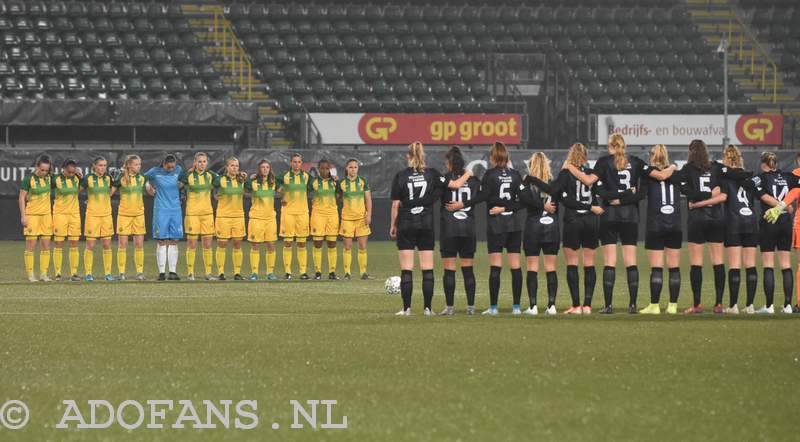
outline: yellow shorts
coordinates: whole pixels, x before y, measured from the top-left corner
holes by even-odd
[[[111,215],[104,216],[87,216],[85,220],[84,231],[84,236],[87,238],[101,238],[112,237],[114,234],[114,229],[113,220]]]
[[[324,215],[317,215],[312,212],[311,221],[311,235],[315,240],[319,240],[326,238],[329,240],[335,240],[338,235],[339,229],[339,219],[338,214]]]
[[[218,217],[215,221],[215,236],[219,239],[240,239],[246,237],[244,218],[234,217]]]
[[[295,214],[281,213],[280,232],[280,236],[284,238],[307,238],[309,235],[309,217],[304,214]]]
[[[339,234],[344,238],[351,238],[356,237],[369,236],[371,232],[370,226],[365,223],[365,217],[357,220],[342,220],[340,225]]]
[[[23,233],[25,237],[51,237],[53,233],[52,214],[45,214],[43,215],[27,215],[27,225],[23,229]]]
[[[79,213],[74,213],[72,214],[54,214],[53,217],[54,236],[58,239],[68,238],[74,240],[80,239],[81,233],[81,218]]]
[[[269,219],[260,219],[250,218],[248,224],[248,238],[247,236],[248,241],[253,243],[272,242],[277,241],[277,222],[275,218]]]
[[[131,216],[117,215],[117,235],[144,235],[146,232],[145,218],[143,214],[135,216]]]
[[[184,219],[184,229],[187,236],[210,236],[215,234],[214,216],[211,214],[206,215],[186,215]]]

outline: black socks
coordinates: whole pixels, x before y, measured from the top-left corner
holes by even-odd
[[[650,304],[658,304],[660,300],[660,296],[663,285],[663,268],[658,267],[654,267],[651,269],[650,282]]]
[[[774,268],[763,267],[763,283],[767,306],[773,305],[774,299],[774,291],[775,287],[774,274]]]
[[[403,309],[405,310],[411,308],[411,304],[413,289],[413,272],[409,270],[401,270],[401,282],[400,286],[401,290],[401,294],[403,302]]]
[[[740,269],[736,268],[737,269],[732,268],[728,270],[728,278],[730,297],[730,301],[729,306],[732,307],[738,303],[741,274]],[[715,268],[716,271],[716,265]]]
[[[638,267],[634,265],[626,268],[627,277],[629,293],[629,306],[636,306],[638,297],[639,278]]]
[[[611,306],[613,301],[613,293],[615,282],[615,267],[605,266],[603,272],[603,284],[604,298],[605,306]]]
[[[422,288],[424,299],[424,306],[429,309],[431,308],[433,296],[434,286],[434,277],[433,270],[422,270],[422,275],[423,279],[422,284]]]
[[[464,285],[467,299],[467,306],[474,306],[476,286],[476,282],[472,265],[468,267],[462,267],[461,270],[464,281]]]
[[[584,301],[583,305],[586,306],[591,307],[593,295],[595,289],[596,283],[596,271],[594,266],[588,266],[584,268],[584,289],[585,287]]]
[[[714,276],[716,295],[715,301],[715,305],[718,305],[722,303],[724,293],[725,285],[725,269],[724,264],[713,265]]]
[[[521,300],[522,282],[522,272],[520,268],[510,270],[512,281],[512,297],[514,305],[519,305]]]
[[[757,269],[754,267],[750,267],[745,269],[746,277],[746,305],[749,306],[753,304],[756,292],[757,284]]]
[[[492,306],[497,306],[499,297],[501,267],[491,266],[490,269],[489,282],[490,304]]]
[[[455,277],[455,271],[445,269],[443,276],[443,290],[444,290],[446,305],[451,308],[454,304],[455,284],[456,284]]]
[[[681,278],[680,268],[669,268],[669,288],[670,298],[669,303],[677,303],[680,294]]]
[[[567,280],[571,298],[573,307],[579,302],[580,297],[579,290],[579,281],[578,266],[568,265],[566,270],[567,274]]]
[[[535,271],[527,271],[526,280],[527,289],[530,306],[531,308],[537,304],[538,280],[538,273]]]
[[[690,271],[690,278],[693,295],[693,306],[697,307],[701,305],[702,285],[702,266],[696,266],[692,265]]]
[[[784,306],[791,305],[792,294],[793,288],[793,272],[791,268],[781,270],[782,274],[784,293]]]
[[[548,293],[548,307],[549,307],[555,304],[558,287],[558,280],[557,273],[554,271],[546,273]],[[574,306],[577,304],[573,304]]]

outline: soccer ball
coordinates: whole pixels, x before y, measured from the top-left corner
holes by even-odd
[[[385,291],[387,295],[396,295],[400,293],[400,289],[401,279],[399,276],[390,276],[385,282]]]

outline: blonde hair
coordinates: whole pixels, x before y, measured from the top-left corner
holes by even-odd
[[[489,153],[489,157],[492,164],[496,167],[504,168],[507,167],[509,159],[509,154],[508,150],[506,146],[503,142],[497,141],[492,145]]]
[[[199,152],[195,153],[192,166],[189,170],[189,172],[196,172],[197,170],[196,165],[197,167],[197,162],[199,158],[204,157],[208,160],[208,155],[204,152],[200,151],[202,152]]]
[[[743,162],[742,155],[739,149],[733,144],[729,144],[723,151],[723,162],[726,166],[734,168],[743,168]]]
[[[535,177],[546,183],[552,180],[552,174],[550,166],[550,161],[544,152],[535,152],[530,158],[528,162],[528,167],[530,175]]]
[[[765,165],[768,169],[773,170],[777,170],[777,155],[773,152],[763,152],[761,156],[761,163]]]
[[[239,161],[237,157],[233,156],[226,158],[225,165],[225,175],[229,177],[230,178],[228,174],[228,166],[233,162],[239,163]],[[245,174],[240,170],[235,177],[238,182],[243,183],[246,179],[246,174]]]
[[[130,171],[131,164],[136,160],[142,161],[138,155],[133,154],[126,156],[123,166],[123,175],[121,181],[126,186],[130,184],[130,177],[133,175]]]
[[[581,143],[574,143],[570,148],[566,157],[565,164],[570,164],[578,168],[584,165],[588,160],[588,155],[586,147]]]
[[[617,170],[623,170],[627,168],[629,164],[626,154],[626,143],[622,135],[615,133],[609,137],[608,144],[609,150],[614,157],[614,163]]]
[[[412,168],[418,172],[423,172],[426,166],[425,159],[425,153],[424,148],[422,143],[418,141],[415,141],[408,146],[408,166]]]
[[[663,169],[669,166],[669,157],[667,149],[665,145],[661,144],[656,144],[651,148],[650,155],[650,165],[659,169]]]

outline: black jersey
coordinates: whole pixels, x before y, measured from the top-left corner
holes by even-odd
[[[518,194],[524,187],[520,174],[514,169],[496,167],[486,171],[481,182],[481,195],[479,199],[486,202],[487,211],[496,206],[505,207],[505,211],[497,215],[489,215],[487,221],[487,229],[489,233],[496,234],[510,232],[517,232],[522,230],[522,224],[515,215],[516,211],[522,208],[518,200]]]
[[[545,183],[528,175],[524,181],[525,187],[519,194],[520,202],[527,210],[527,215],[525,225],[525,236],[538,243],[558,243],[560,240],[560,232],[558,220],[558,204],[556,204],[556,211],[552,214],[544,210],[544,206],[550,202],[556,203],[559,193],[559,189],[555,186],[556,182],[550,183]]]
[[[642,191],[647,195],[647,232],[673,232],[682,230],[681,226],[680,191],[679,183],[672,177],[664,181],[660,181],[649,177],[642,181],[645,187]]]
[[[790,190],[790,181],[784,173],[779,170],[774,171],[767,171],[753,177],[753,182],[757,189],[781,202]],[[791,215],[788,213],[782,213],[776,223],[787,223],[791,222]],[[772,207],[762,202],[761,207],[762,213]],[[766,223],[765,219],[761,218],[762,223]]]
[[[440,212],[441,237],[475,237],[475,210],[473,207],[479,197],[481,184],[479,180],[474,177],[470,177],[463,186],[458,189],[448,189],[443,191],[441,199],[442,205]],[[445,204],[450,202],[460,202],[464,203],[464,208],[454,212],[447,211],[444,207]],[[445,176],[448,180],[456,180],[460,177],[448,172]]]
[[[631,191],[636,187],[638,192],[640,178],[649,176],[650,166],[637,157],[628,155],[628,164],[625,169],[619,170],[615,167],[613,155],[607,155],[598,159],[595,165],[594,172],[598,177],[596,193],[601,196],[604,208],[602,219],[609,222],[639,223],[639,213],[638,202],[644,197],[643,193],[636,194]],[[620,205],[610,205],[611,200],[620,200]]]
[[[573,208],[565,205],[564,214],[564,222],[568,222],[580,217],[587,216],[596,216],[589,210],[591,206],[598,205],[598,202],[592,186],[587,186],[579,180],[567,169],[562,169],[556,180],[556,185],[559,191],[559,201],[565,202],[568,199],[580,204],[584,208]],[[580,170],[586,174],[594,174],[593,170],[585,166],[581,166]]]
[[[394,178],[391,190],[391,199],[401,202],[397,220],[398,227],[409,225],[415,228],[428,228],[433,229],[433,205],[440,198],[439,191],[449,186],[449,179],[439,173],[436,169],[426,168],[421,172],[409,167],[398,172]]]
[[[705,200],[711,197],[714,188],[720,186],[721,176],[721,165],[718,163],[712,163],[710,170],[704,171],[693,165],[687,163],[678,173],[677,177],[681,184],[681,191],[687,198],[687,203]],[[688,219],[690,223],[695,222],[711,221],[720,222],[724,222],[724,209],[722,204],[715,204],[717,205],[688,210]],[[724,189],[720,188],[723,193]]]
[[[722,191],[727,194],[727,199],[725,203],[725,223],[727,233],[739,234],[746,233],[755,233],[758,229],[758,217],[755,211],[754,202],[754,198],[758,191],[755,186],[752,178],[743,179],[733,179],[724,175],[725,168],[723,168],[723,174],[721,182]]]

